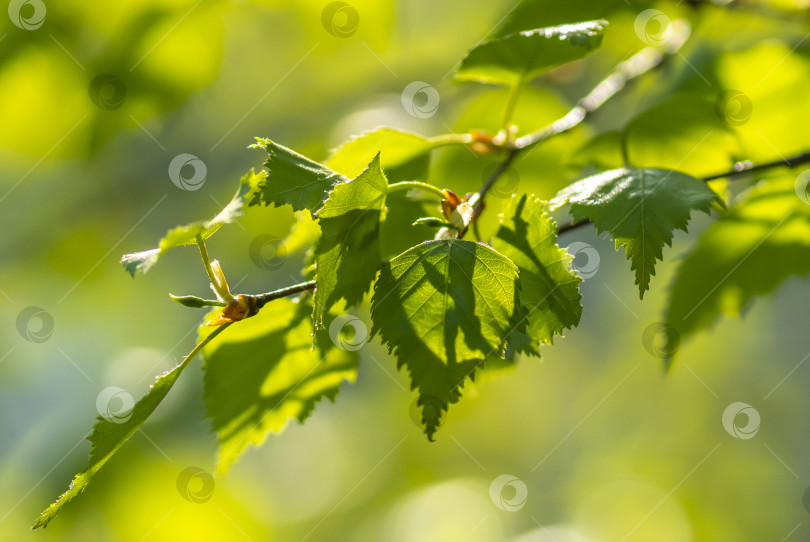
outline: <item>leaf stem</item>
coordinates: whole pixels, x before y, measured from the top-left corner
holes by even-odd
[[[522,87],[525,82],[522,78],[518,83],[510,88],[503,114],[502,123],[502,130],[507,131],[510,122]]]
[[[709,181],[721,178],[733,178],[739,176],[743,176],[750,173],[766,170],[777,167],[785,167],[792,168],[804,164],[810,163],[810,150],[787,158],[783,158],[755,165],[748,161],[735,162],[733,170],[709,176],[703,178],[704,181]]]
[[[212,284],[216,284],[216,281],[211,264],[210,258],[204,241],[201,235],[196,235],[196,243],[199,249],[204,266],[209,279]]]
[[[406,181],[389,185],[388,189],[389,193],[404,190],[418,189],[434,193],[442,199],[446,198],[443,190],[433,185],[426,183],[415,181]]]
[[[313,290],[316,285],[316,280],[306,282],[297,284],[266,293],[256,295],[256,307],[257,309],[261,309],[264,305],[273,300],[292,295],[309,290]]]
[[[469,144],[473,142],[473,138],[471,134],[445,134],[428,138],[427,139],[432,145],[439,146],[443,146],[457,144]]]

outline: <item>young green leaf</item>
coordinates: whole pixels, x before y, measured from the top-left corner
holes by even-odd
[[[604,31],[608,23],[602,20],[598,20],[555,26],[520,32],[486,42],[472,49],[462,61],[456,75],[457,79],[481,81],[514,87],[524,84],[542,72],[565,63],[582,58],[600,45]]]
[[[672,285],[665,323],[677,332],[671,335],[671,340],[682,339],[710,326],[722,315],[734,317],[745,311],[755,297],[772,293],[790,277],[810,274],[810,209],[806,194],[803,201],[796,193],[794,178],[774,179],[752,190],[750,196],[723,216],[702,235],[693,251],[684,260]],[[670,343],[664,351],[674,354],[675,345]]]
[[[227,305],[225,302],[217,300],[208,300],[192,295],[180,296],[176,296],[170,293],[169,295],[172,300],[184,306],[191,308],[199,308],[216,306],[223,307]]]
[[[389,128],[379,128],[351,139],[333,151],[325,162],[326,166],[350,178],[356,177],[377,154],[381,154],[386,177],[392,182],[419,180],[426,180],[428,170],[430,151],[443,143],[430,140],[418,135]]]
[[[166,251],[176,247],[196,244],[196,239],[199,234],[205,240],[215,233],[222,225],[231,223],[238,217],[242,215],[245,205],[257,194],[258,187],[264,180],[264,172],[256,173],[252,170],[242,178],[239,189],[228,204],[212,220],[195,222],[169,230],[166,235],[160,240],[158,248],[136,253],[127,254],[123,256],[121,262],[126,270],[134,277],[137,272],[146,273]]]
[[[213,429],[217,434],[220,447],[217,471],[222,474],[251,445],[260,445],[270,432],[279,433],[292,418],[302,423],[312,412],[317,402],[326,397],[334,401],[343,380],[353,382],[356,377],[358,356],[353,352],[335,348],[331,342],[313,351],[310,322],[311,303],[281,298],[267,305],[255,316],[236,325],[227,336],[203,349],[205,378],[204,383],[207,416],[213,419]]]
[[[317,284],[315,294],[313,318],[316,329],[322,327],[324,316],[331,306],[342,298],[346,300],[348,306],[356,305],[361,300],[373,281],[381,259],[379,241],[380,224],[384,210],[388,184],[380,166],[380,158],[378,154],[363,172],[353,180],[336,185],[317,214],[323,234],[316,245],[315,254]]]
[[[306,209],[313,213],[318,210],[326,199],[329,192],[336,184],[348,181],[346,177],[326,167],[268,139],[257,138],[257,143],[252,146],[264,149],[268,154],[268,159],[264,165],[267,171],[267,177],[249,203],[251,205],[273,205],[278,207],[289,203],[295,211],[300,211]]]
[[[709,213],[713,202],[722,203],[718,196],[702,181],[677,171],[654,168],[639,169],[616,169],[580,180],[560,191],[550,204],[553,209],[567,203],[571,203],[571,213],[575,221],[589,218],[596,226],[598,231],[609,231],[614,239],[616,248],[623,247],[635,273],[641,297],[649,287],[650,277],[655,274],[655,262],[663,257],[663,245],[671,245],[674,229],[686,231],[691,212],[695,210]]]
[[[594,137],[573,152],[569,163],[580,168],[591,166],[604,170],[622,167],[624,163],[622,145],[626,147],[627,159],[636,167],[650,167],[673,168],[689,172],[694,176],[702,176],[724,170],[740,153],[738,144],[727,123],[721,120],[715,112],[715,104],[701,97],[688,93],[681,93],[646,110],[634,117],[624,128],[624,138],[619,131],[605,132]]]
[[[543,344],[552,344],[554,335],[561,334],[564,329],[575,327],[579,322],[582,310],[581,297],[578,286],[582,281],[571,269],[572,256],[556,244],[557,228],[553,220],[544,213],[546,206],[541,200],[523,195],[520,199],[512,198],[505,201],[501,218],[501,224],[493,243],[493,247],[514,262],[519,268],[520,301],[527,323],[525,334],[521,336],[519,332],[514,332],[510,338],[511,346],[517,351],[539,356],[538,345]]]
[[[40,515],[33,528],[44,527],[58,514],[62,507],[83,491],[95,475],[129,438],[135,434],[170,391],[181,374],[201,349],[229,326],[227,324],[213,329],[204,340],[199,343],[184,359],[181,363],[171,370],[158,377],[147,394],[136,403],[130,413],[116,413],[115,417],[108,418],[99,416],[91,434],[88,438],[92,446],[89,462],[83,471],[75,476],[67,491],[63,494]]]
[[[410,374],[413,388],[419,389],[423,420],[427,435],[431,440],[439,424],[442,412],[461,395],[459,390],[467,377],[473,378],[476,368],[486,357],[503,351],[505,339],[517,326],[517,289],[518,269],[509,259],[486,245],[457,239],[424,242],[392,259],[384,266],[376,283],[372,303],[373,334],[380,334],[389,349],[397,358],[399,367],[406,366]]]

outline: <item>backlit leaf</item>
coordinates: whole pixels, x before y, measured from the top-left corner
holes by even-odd
[[[521,85],[544,71],[568,62],[582,58],[601,44],[603,33],[607,25],[606,21],[599,20],[573,24],[569,24],[524,31],[486,42],[473,48],[462,61],[456,75],[459,80],[473,80],[512,86]]]
[[[413,388],[419,390],[419,402],[426,433],[431,440],[445,410],[460,397],[460,389],[467,377],[473,378],[476,369],[486,357],[503,352],[506,337],[517,327],[517,287],[518,269],[509,259],[486,245],[464,240],[452,239],[425,242],[392,259],[383,268],[376,284],[372,301],[373,333],[378,333],[397,359],[399,367],[406,366],[410,374]]]
[[[250,200],[256,196],[259,185],[264,179],[264,172],[256,173],[252,170],[242,177],[240,187],[229,203],[213,219],[206,221],[200,221],[177,227],[167,232],[166,236],[160,240],[158,248],[136,253],[127,254],[122,257],[121,262],[126,270],[134,277],[137,272],[146,273],[166,251],[176,247],[196,244],[196,239],[198,235],[206,239],[215,233],[222,225],[230,223],[243,214],[244,207]]]
[[[350,181],[336,185],[317,214],[322,233],[315,250],[316,278],[315,305],[313,315],[315,327],[321,328],[324,315],[342,297],[349,307],[361,301],[373,281],[381,259],[379,243],[380,222],[384,211],[388,183],[381,169],[378,154],[364,171]]]
[[[551,203],[552,209],[569,202],[574,221],[589,219],[596,225],[598,231],[609,231],[614,239],[616,248],[623,247],[635,273],[641,298],[649,286],[650,277],[655,274],[655,262],[662,259],[664,245],[671,245],[674,230],[679,229],[686,231],[691,212],[696,210],[709,213],[713,202],[721,203],[720,199],[703,181],[677,171],[654,168],[640,169],[616,169],[585,178],[560,191]]]

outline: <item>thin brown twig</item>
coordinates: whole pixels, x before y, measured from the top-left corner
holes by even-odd
[[[684,21],[677,20],[672,22],[672,37],[665,47],[648,47],[617,65],[615,69],[601,81],[564,116],[538,131],[520,137],[512,144],[503,160],[478,192],[475,205],[481,205],[487,193],[520,153],[526,149],[534,146],[552,137],[569,131],[583,122],[588,116],[625,87],[628,82],[646,73],[662,64],[665,60],[678,52],[690,34],[689,24]]]
[[[295,294],[314,289],[316,286],[316,280],[309,281],[286,287],[273,291],[253,296],[256,300],[256,310],[260,309],[269,302],[283,297],[287,297]]]

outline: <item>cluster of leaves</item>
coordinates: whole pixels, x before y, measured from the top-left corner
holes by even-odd
[[[459,400],[464,384],[491,363],[514,363],[518,356],[539,357],[541,348],[579,323],[581,312],[580,277],[572,267],[572,256],[557,244],[559,228],[549,214],[566,205],[574,224],[591,222],[624,249],[642,297],[676,229],[686,230],[692,211],[725,213],[724,199],[710,183],[660,163],[628,164],[635,141],[645,142],[668,107],[659,106],[633,120],[622,133],[598,135],[577,154],[598,171],[568,186],[547,202],[527,193],[504,200],[498,225],[489,242],[469,240],[487,191],[461,198],[448,189],[427,183],[431,152],[445,145],[466,145],[476,152],[499,153],[509,158],[538,141],[517,137],[508,120],[521,89],[541,72],[581,58],[599,46],[608,23],[600,20],[517,32],[478,45],[461,61],[457,78],[506,86],[510,89],[503,129],[499,134],[450,134],[429,138],[384,127],[349,140],[321,164],[266,138],[253,145],[268,153],[263,172],[244,175],[236,195],[215,218],[171,229],[155,249],[123,256],[123,265],[133,275],[147,272],[167,250],[183,245],[198,245],[217,300],[187,296],[175,299],[188,306],[214,306],[200,330],[200,343],[175,369],[161,376],[123,424],[100,418],[90,438],[93,445],[89,466],[75,478],[69,490],[38,519],[37,526],[46,525],[66,503],[82,491],[107,460],[139,429],[198,351],[204,358],[206,406],[220,445],[218,472],[223,472],[250,444],[256,445],[294,419],[304,421],[321,398],[334,399],[342,382],[355,380],[359,356],[329,333],[335,315],[357,307],[370,295],[371,334],[380,337],[400,367],[408,370],[427,437],[432,440],[449,405]],[[719,312],[738,313],[751,296],[772,290],[790,273],[810,273],[809,259],[795,256],[810,240],[810,206],[802,206],[785,181],[755,191],[719,219],[685,261],[675,282],[667,320],[683,336],[709,325]],[[260,306],[255,296],[232,296],[218,262],[209,262],[204,240],[234,220],[249,206],[290,206],[297,214],[296,239],[313,239],[305,274],[314,280],[295,289],[298,299],[270,295]],[[391,231],[411,228],[415,242],[401,250],[387,238]],[[425,213],[425,197],[441,201],[413,227],[401,218]],[[753,272],[713,284],[706,278],[727,276],[743,263]],[[781,268],[767,264],[773,257],[789,262]],[[424,239],[425,226],[436,228],[432,238]],[[766,279],[751,283],[754,273]]]

